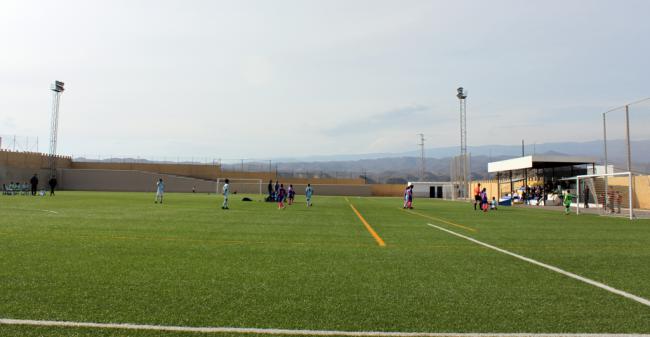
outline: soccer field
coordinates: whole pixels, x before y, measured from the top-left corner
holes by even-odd
[[[299,330],[358,332],[491,333],[625,333],[650,334],[650,305],[641,302],[650,298],[650,220],[629,220],[588,215],[576,216],[545,210],[503,207],[487,214],[473,211],[471,204],[416,198],[413,212],[402,210],[400,198],[315,197],[313,208],[305,208],[304,197],[297,197],[297,204],[280,211],[274,203],[240,201],[242,196],[233,194],[230,210],[220,210],[220,196],[200,194],[166,194],[164,204],[153,204],[153,193],[61,192],[55,197],[2,196],[0,202],[0,319],[33,320],[194,327],[261,328],[244,336],[295,332]],[[0,324],[0,336],[172,336],[241,335],[242,331],[203,333],[116,329],[108,327],[65,327]],[[501,252],[498,248],[560,269],[552,270]],[[559,272],[565,271],[612,287],[605,289]],[[636,300],[611,290],[635,296]]]

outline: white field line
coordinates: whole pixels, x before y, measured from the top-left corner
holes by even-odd
[[[2,208],[4,209],[13,210],[30,211],[37,211],[46,212],[54,214],[59,214],[58,212],[50,210],[42,209],[38,209],[20,208]]]
[[[457,337],[561,337],[650,337],[650,334],[638,334],[586,333],[438,333],[416,332],[352,331],[319,330],[266,329],[262,328],[205,327],[167,326],[152,325],[96,323],[82,322],[56,321],[34,320],[0,319],[0,325],[22,325],[56,327],[89,328],[143,330],[184,332],[217,333],[231,333],[277,335],[329,336],[372,337]]]
[[[430,226],[475,243],[522,260],[556,272],[572,278],[594,286],[635,301],[650,307],[650,300],[638,296],[612,287],[597,281],[587,278],[581,276],[564,270],[517,254],[491,245],[441,227],[431,224],[427,224]]]

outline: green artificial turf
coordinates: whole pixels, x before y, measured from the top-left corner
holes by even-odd
[[[153,194],[134,193],[61,192],[55,197],[0,196],[0,318],[77,321],[83,322],[364,331],[449,332],[650,333],[650,307],[430,227],[430,223],[595,280],[645,298],[650,298],[650,221],[582,215],[565,216],[562,212],[504,207],[493,213],[473,212],[471,204],[416,198],[416,214],[404,211],[398,198],[348,198],[387,244],[380,248],[343,197],[315,197],[313,208],[305,208],[304,199],[297,197],[297,204],[278,211],[276,204],[257,201],[241,202],[241,196],[233,195],[230,210],[220,210],[221,198],[216,195],[167,193],[164,204],[153,204]],[[0,336],[183,336],[206,335],[118,330],[14,326],[0,325]]]

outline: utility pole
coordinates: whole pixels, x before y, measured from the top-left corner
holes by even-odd
[[[425,164],[425,154],[424,143],[425,137],[424,139],[424,134],[421,133],[419,134],[420,138],[420,143],[417,144],[420,146],[421,151],[420,166],[420,181],[424,181],[426,167]]]

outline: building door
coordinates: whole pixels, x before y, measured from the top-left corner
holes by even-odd
[[[430,186],[430,193],[429,197],[432,198],[436,198],[436,187],[434,186]]]
[[[443,187],[441,186],[437,186],[437,193],[436,197],[439,198],[443,198]]]

